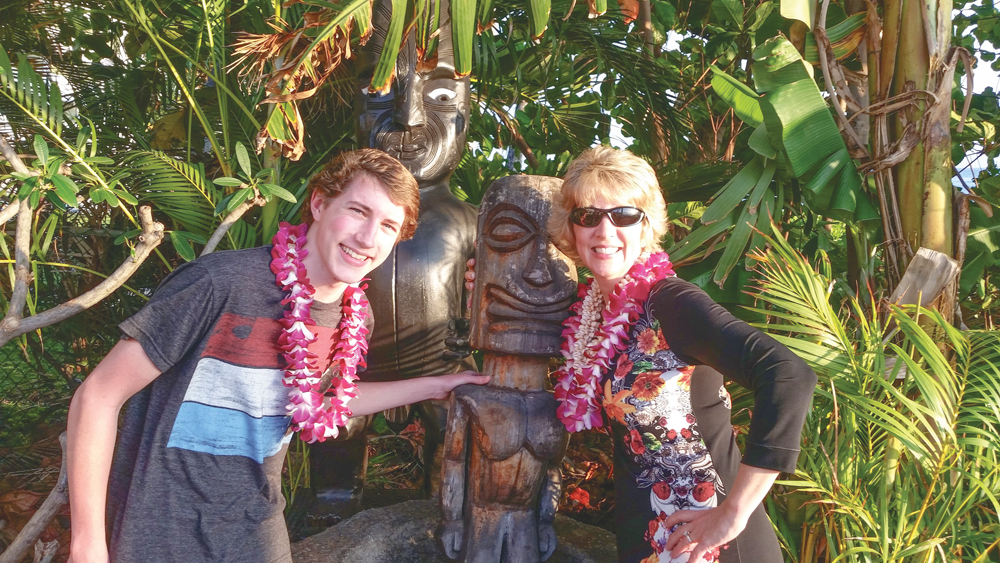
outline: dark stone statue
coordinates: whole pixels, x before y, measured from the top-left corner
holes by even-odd
[[[574,266],[550,241],[546,229],[552,197],[562,183],[554,178],[521,175],[504,178],[493,183],[481,203],[471,338],[471,344],[485,352],[483,373],[492,376],[488,386],[461,386],[454,391],[446,431],[441,493],[442,519],[437,536],[448,558],[477,563],[535,563],[546,560],[555,550],[556,539],[552,524],[560,496],[561,473],[559,468],[569,437],[556,416],[556,399],[545,388],[549,359],[559,354],[562,326],[577,289]]]
[[[372,72],[381,53],[391,16],[391,1],[376,0],[373,12],[373,36],[359,54],[359,145],[381,149],[401,161],[417,179],[421,196],[419,222],[414,238],[397,245],[383,265],[371,272],[367,292],[376,321],[369,348],[367,370],[359,374],[364,381],[381,381],[450,373],[477,368],[469,356],[467,341],[468,326],[463,277],[467,260],[473,255],[477,212],[474,206],[458,200],[449,190],[449,181],[465,149],[469,114],[470,78],[455,79],[448,1],[440,2],[441,22],[436,64],[418,61],[413,33],[408,36],[397,60],[395,77],[389,94],[369,92]],[[364,430],[366,419],[352,420],[338,441],[314,445],[311,450],[312,484],[317,496],[345,517],[359,508],[366,463]],[[430,401],[420,407],[426,429],[428,489],[438,482],[441,437],[447,413],[446,401]],[[395,414],[396,419],[405,419],[405,415]]]
[[[463,277],[467,260],[473,255],[477,212],[475,206],[459,201],[449,190],[449,181],[465,149],[469,114],[470,78],[455,79],[448,2],[441,2],[442,25],[437,52],[437,63],[429,68],[418,60],[412,32],[397,59],[396,76],[389,94],[380,95],[361,89],[361,142],[384,151],[400,160],[417,179],[421,196],[419,223],[414,239],[398,244],[386,262],[372,273],[367,292],[377,320],[369,351],[368,368],[363,377],[367,380],[387,380],[451,373],[473,367],[447,346],[445,340],[454,334],[455,321],[466,318]],[[391,2],[378,1],[373,16],[374,33],[363,53],[362,84],[370,82],[370,73],[381,52],[391,13]]]

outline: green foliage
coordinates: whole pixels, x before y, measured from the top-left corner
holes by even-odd
[[[795,477],[778,483],[785,490],[768,503],[787,555],[796,561],[982,561],[996,545],[1000,488],[1000,461],[993,446],[1000,438],[1000,336],[990,332],[960,332],[934,311],[892,308],[886,315],[865,313],[857,300],[849,297],[838,311],[830,302],[832,280],[820,274],[780,236],[766,239],[773,247],[761,255],[758,283],[751,291],[770,321],[759,326],[805,359],[821,379],[804,432],[803,449]]]
[[[787,203],[785,196],[790,181],[801,186],[805,201],[814,213],[856,223],[877,219],[878,215],[861,186],[861,179],[807,65],[788,40],[781,38],[765,42],[755,52],[755,82],[758,91],[768,95],[759,96],[743,84],[713,65],[712,88],[754,132],[748,140],[748,145],[755,153],[748,164],[716,194],[700,219],[701,226],[667,251],[676,260],[684,259],[706,243],[732,227],[731,235],[716,267],[713,281],[721,287],[748,247],[753,252],[763,240],[752,238],[753,229],[764,230],[774,216],[781,215]]]

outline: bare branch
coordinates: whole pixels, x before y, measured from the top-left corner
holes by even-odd
[[[15,172],[29,174],[31,171],[23,162],[19,157],[17,153],[2,134],[0,134],[0,155],[10,163]]]
[[[69,502],[67,472],[66,435],[64,431],[59,438],[63,454],[57,483],[50,494],[9,546],[0,556],[0,563],[18,563],[35,543],[52,520]]]
[[[0,212],[0,225],[4,225],[11,219],[18,214],[19,209],[19,205],[16,204],[16,202],[12,201],[5,206]]]
[[[7,318],[0,326],[0,347],[20,335],[57,323],[93,306],[122,286],[163,239],[164,235],[164,228],[162,224],[153,220],[151,210],[147,205],[139,208],[139,216],[142,233],[138,238],[139,244],[135,249],[133,255],[125,260],[114,272],[98,285],[81,295],[46,311],[24,319],[19,319],[9,322]],[[30,218],[30,213],[24,213],[24,215]]]
[[[0,134],[0,156],[9,163],[15,172],[30,174],[31,172],[19,157],[17,153],[2,134]],[[12,199],[4,208],[0,213],[0,225],[6,224],[11,218],[18,214],[20,207]]]
[[[642,28],[644,41],[644,53],[655,57],[659,57],[659,47],[655,42],[654,30],[651,19],[651,5],[650,0],[640,0],[639,4],[640,8],[640,16],[642,24]]]
[[[15,196],[4,210],[4,214],[18,215],[15,230],[15,279],[7,313],[0,323],[0,331],[11,325],[16,326],[22,315],[29,291],[30,262],[31,211],[28,198],[21,199],[15,206],[16,196]],[[0,134],[0,153],[9,163],[16,172],[27,174],[31,173],[4,136]],[[13,208],[13,211],[8,212],[8,208]]]
[[[0,334],[17,327],[21,319],[27,300],[30,282],[30,243],[32,214],[28,198],[18,201],[18,215],[15,228],[15,278],[7,313],[0,323]],[[3,344],[7,342],[0,337]]]
[[[214,251],[226,233],[247,211],[256,206],[262,206],[267,202],[264,198],[258,196],[249,199],[230,212],[214,232],[206,244],[200,256],[206,255]]]

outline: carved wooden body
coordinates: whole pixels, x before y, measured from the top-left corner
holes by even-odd
[[[546,228],[552,195],[560,184],[555,178],[515,176],[493,182],[481,204],[478,234],[476,290],[473,295],[472,344],[486,351],[483,373],[492,377],[487,387],[464,386],[455,390],[451,403],[445,439],[445,456],[441,488],[442,520],[438,536],[448,557],[471,563],[537,563],[548,558],[555,549],[555,535],[551,525],[557,508],[561,486],[560,464],[568,441],[568,435],[556,416],[556,399],[544,389],[550,356],[557,355],[563,322],[576,291],[575,270],[550,242]]]
[[[554,548],[554,536],[551,532],[551,522],[558,504],[561,481],[558,465],[565,452],[568,435],[555,417],[556,402],[551,393],[544,391],[527,392],[493,387],[464,386],[455,391],[450,415],[445,460],[445,475],[457,475],[467,468],[471,477],[464,491],[462,480],[445,478],[442,487],[442,497],[465,509],[464,529],[460,561],[491,563],[501,561],[501,553],[506,554],[505,561],[530,563],[541,561],[539,531],[546,536],[542,541]]]

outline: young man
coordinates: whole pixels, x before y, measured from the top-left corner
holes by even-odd
[[[270,247],[213,254],[175,269],[141,311],[120,325],[125,336],[77,390],[70,407],[67,450],[73,530],[72,563],[185,561],[291,562],[284,522],[280,472],[291,435],[287,413],[290,392],[283,382],[290,359],[279,348],[279,339],[289,340],[289,330],[278,322],[285,316],[287,291],[276,283]],[[304,313],[316,322],[306,330],[319,338],[307,348],[316,355],[319,373],[326,369],[345,329],[338,329],[349,285],[358,282],[383,261],[396,243],[413,235],[420,198],[415,180],[398,161],[377,150],[364,149],[338,156],[310,182],[310,203],[303,214],[309,225],[301,263],[315,291],[313,304]],[[348,404],[357,416],[416,401],[444,397],[458,384],[488,382],[488,377],[467,372],[395,382],[358,383],[358,396]],[[132,396],[114,458],[118,414],[123,404]],[[110,550],[106,538],[106,508],[110,531]]]

